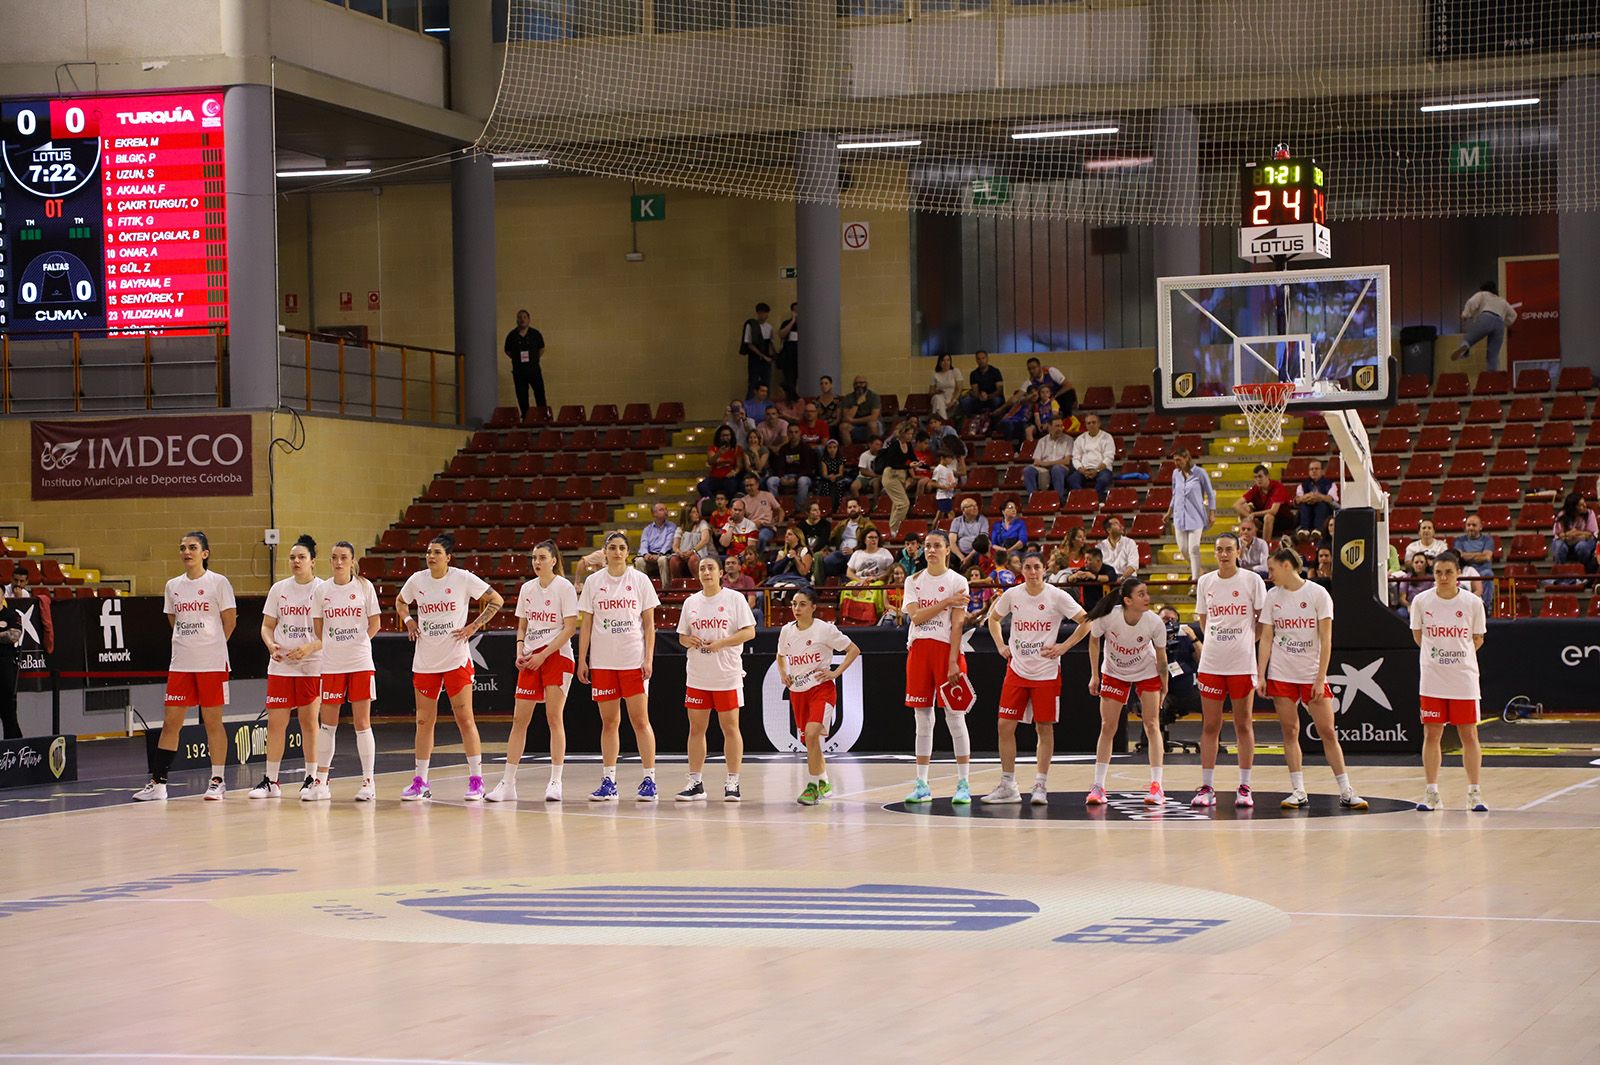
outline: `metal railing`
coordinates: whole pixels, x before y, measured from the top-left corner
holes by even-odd
[[[192,335],[162,335],[160,331],[118,330],[83,330],[55,333],[0,334],[0,412],[6,414],[221,408],[225,400],[226,333],[219,329]]]
[[[284,404],[297,410],[451,426],[464,424],[464,357],[462,353],[382,341],[360,341],[334,335],[280,329],[278,353],[280,392]]]

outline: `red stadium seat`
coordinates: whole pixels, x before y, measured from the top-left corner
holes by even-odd
[[[1138,415],[1128,412],[1116,413],[1106,422],[1105,430],[1117,437],[1127,437],[1136,435],[1140,429],[1143,419]]]
[[[564,500],[575,501],[588,499],[593,491],[593,482],[591,478],[586,476],[571,476],[562,481],[557,491],[558,497]]]
[[[1394,455],[1375,455],[1372,460],[1374,476],[1381,481],[1391,482],[1400,476],[1401,465],[1399,457]]]
[[[648,424],[651,419],[651,409],[649,403],[629,403],[624,406],[619,423],[626,426],[642,426]]]
[[[1410,400],[1424,398],[1428,396],[1431,383],[1428,376],[1424,374],[1404,374],[1400,377],[1397,387],[1398,398],[1402,400]]]
[[[1501,448],[1513,447],[1520,448],[1532,448],[1535,444],[1536,436],[1535,427],[1526,423],[1509,424],[1500,431],[1497,446]]]
[[[1530,502],[1523,506],[1517,517],[1516,527],[1519,532],[1540,532],[1552,529],[1555,519],[1555,508],[1553,504],[1540,502]]]
[[[585,406],[578,404],[569,404],[561,407],[553,421],[556,426],[577,426],[584,423],[586,415]]]
[[[1204,434],[1216,432],[1219,424],[1216,416],[1209,414],[1191,414],[1183,417],[1179,430],[1184,434]]]
[[[1539,447],[1548,447],[1573,448],[1576,439],[1574,425],[1570,422],[1552,422],[1543,426],[1538,439]]]
[[[495,450],[504,453],[518,453],[533,449],[534,436],[530,431],[518,429],[506,432],[499,437]]]
[[[1501,532],[1509,530],[1511,526],[1510,509],[1506,504],[1485,504],[1479,507],[1478,512],[1486,531]]]
[[[1508,423],[1538,423],[1545,420],[1545,406],[1542,398],[1535,396],[1519,396],[1513,400],[1507,413],[1506,419]]]
[[[550,424],[554,419],[554,410],[548,405],[542,406],[534,405],[529,408],[526,417],[522,419],[522,426],[530,428],[541,428]]]
[[[683,404],[678,402],[666,402],[659,404],[652,419],[652,423],[658,425],[678,425],[685,419],[685,410]]]
[[[1432,485],[1424,481],[1407,481],[1401,485],[1394,498],[1394,502],[1397,506],[1420,507],[1428,507],[1434,503],[1434,494]]]
[[[1503,475],[1518,476],[1526,474],[1528,470],[1528,456],[1525,450],[1510,450],[1497,453],[1490,472],[1495,475]]]
[[[1053,490],[1042,490],[1031,493],[1023,509],[1025,514],[1042,515],[1052,514],[1061,508],[1060,501]]]
[[[1503,503],[1515,501],[1521,498],[1522,493],[1520,485],[1516,479],[1507,477],[1491,478],[1485,483],[1482,499],[1483,503]]]
[[[1012,461],[1018,454],[1009,442],[1000,440],[989,440],[985,446],[981,456],[981,461],[985,463],[1003,463]]]
[[[1417,532],[1423,514],[1421,508],[1411,507],[1394,507],[1391,512],[1389,526],[1391,532],[1411,534]]]
[[[1407,469],[1406,476],[1408,480],[1432,480],[1444,475],[1443,457],[1436,453],[1419,453],[1411,461]],[[1481,455],[1477,457],[1481,465]]]
[[[1546,618],[1577,618],[1582,616],[1577,595],[1569,594],[1554,594],[1546,596],[1539,616]]]
[[[1381,430],[1373,444],[1373,450],[1378,453],[1393,454],[1407,453],[1411,450],[1413,440],[1411,431],[1407,429],[1398,428]]]
[[[1463,531],[1466,514],[1465,508],[1460,506],[1441,506],[1435,508],[1432,513],[1432,518],[1437,532],[1455,534]]]
[[[465,450],[476,453],[487,453],[494,450],[498,442],[499,434],[492,431],[478,431],[473,434],[468,443]]]
[[[1474,387],[1473,394],[1479,396],[1502,396],[1511,391],[1511,383],[1510,374],[1505,371],[1491,371],[1485,370],[1478,375]]]
[[[579,526],[567,526],[558,530],[553,538],[557,547],[565,551],[575,551],[587,548],[589,543],[588,534],[584,528]]]
[[[1473,424],[1496,425],[1502,420],[1504,409],[1502,402],[1496,399],[1474,399],[1467,410],[1466,421],[1469,425]]]
[[[1600,447],[1588,447],[1580,455],[1578,469],[1579,473],[1600,473]]]
[[[1424,424],[1430,426],[1454,426],[1460,423],[1463,409],[1459,403],[1452,401],[1443,401],[1430,404],[1425,417]]]
[[[1443,504],[1471,504],[1476,498],[1476,484],[1468,481],[1447,481],[1441,486],[1438,496],[1438,503]]]
[[[513,428],[520,424],[520,411],[515,407],[496,407],[489,419],[484,422],[485,429],[506,429]]]
[[[1474,478],[1483,476],[1487,470],[1487,463],[1484,455],[1479,452],[1465,452],[1456,454],[1449,468],[1449,476],[1453,478],[1470,477]]]
[[[1552,383],[1548,371],[1541,369],[1530,369],[1519,372],[1516,377],[1514,389],[1515,393],[1545,393],[1551,390]]]
[[[1488,425],[1478,424],[1469,424],[1457,432],[1456,439],[1456,447],[1458,451],[1463,450],[1477,451],[1486,450],[1494,444],[1494,428]]]
[[[1383,419],[1382,424],[1385,428],[1396,427],[1412,427],[1420,424],[1422,414],[1421,409],[1416,403],[1399,403],[1388,410]]]
[[[1572,459],[1572,451],[1567,447],[1542,448],[1538,453],[1533,468],[1535,473],[1548,474],[1566,475],[1571,465]]]
[[[1123,387],[1117,406],[1123,409],[1143,409],[1151,407],[1153,402],[1150,385],[1140,384],[1131,384]]]
[[[663,450],[669,446],[669,437],[666,429],[659,427],[650,427],[639,431],[637,435],[637,446],[641,449],[647,451]]]
[[[591,408],[587,420],[587,424],[594,427],[606,427],[618,424],[620,416],[618,409],[615,405],[603,404]]]
[[[435,478],[424,492],[420,498],[428,502],[446,502],[455,498],[456,484],[452,481],[441,478]]]
[[[1139,508],[1142,513],[1151,513],[1164,514],[1171,505],[1172,499],[1172,489],[1169,484],[1151,488],[1144,497]]]
[[[1165,519],[1163,514],[1155,513],[1141,513],[1135,519],[1127,534],[1136,541],[1155,541],[1163,537],[1165,529]]]
[[[1320,457],[1329,453],[1333,447],[1332,439],[1329,433],[1322,431],[1307,431],[1301,433],[1295,442],[1292,453],[1296,456]]]
[[[431,527],[437,521],[433,507],[423,504],[410,504],[398,525],[403,529],[415,529]]]
[[[1455,430],[1439,427],[1428,427],[1423,429],[1417,434],[1415,444],[1417,452],[1442,452],[1451,450],[1455,439]],[[1398,433],[1406,430],[1397,430]]]
[[[1116,399],[1114,390],[1108,386],[1091,386],[1085,390],[1077,408],[1081,412],[1099,412],[1112,409]]]
[[[1511,561],[1539,561],[1545,558],[1548,553],[1548,541],[1543,533],[1519,533],[1514,536],[1508,556]]]
[[[1434,385],[1433,394],[1434,398],[1458,398],[1468,396],[1470,389],[1470,381],[1465,373],[1445,373],[1439,375]]]
[[[1129,459],[1144,460],[1159,459],[1167,452],[1167,445],[1164,438],[1157,436],[1142,436],[1137,438],[1132,446],[1127,450],[1126,455]]]
[[[1586,366],[1570,366],[1561,368],[1556,385],[1557,391],[1563,392],[1586,391],[1592,390],[1595,386],[1595,379],[1590,368]]]
[[[1065,501],[1060,508],[1063,513],[1084,514],[1096,512],[1099,508],[1099,498],[1094,489],[1078,489],[1069,492]],[[1030,512],[1039,513],[1034,511],[1030,508]]]
[[[1109,490],[1105,500],[1101,503],[1101,508],[1104,513],[1121,515],[1131,513],[1138,509],[1138,494],[1136,490],[1130,487],[1114,487]]]

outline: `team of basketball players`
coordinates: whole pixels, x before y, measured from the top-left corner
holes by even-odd
[[[614,531],[604,541],[605,567],[574,589],[553,543],[540,543],[531,553],[535,575],[518,591],[517,693],[503,777],[486,789],[474,712],[470,643],[505,603],[480,577],[451,565],[452,537],[440,534],[427,547],[427,568],[410,576],[397,596],[396,613],[414,644],[415,772],[401,799],[431,799],[429,771],[440,692],[449,699],[468,762],[467,801],[517,801],[517,773],[533,715],[542,702],[551,737],[546,802],[562,800],[565,700],[573,678],[589,685],[602,720],[602,778],[590,801],[616,801],[621,712],[626,705],[643,767],[637,800],[656,801],[655,744],[647,703],[659,600],[649,579],[630,565],[627,536]],[[1189,805],[1202,809],[1217,805],[1214,777],[1225,703],[1231,702],[1240,764],[1235,806],[1253,807],[1253,698],[1270,698],[1280,719],[1292,788],[1282,807],[1308,807],[1299,741],[1299,707],[1306,707],[1337,783],[1342,808],[1365,809],[1346,772],[1327,677],[1332,646],[1332,597],[1300,576],[1301,559],[1290,549],[1269,558],[1270,589],[1257,573],[1237,566],[1237,539],[1224,533],[1215,542],[1217,568],[1198,580],[1195,616],[1204,626],[1197,680],[1202,700],[1201,785]],[[1090,695],[1097,697],[1101,722],[1089,807],[1104,806],[1111,752],[1129,696],[1137,694],[1151,768],[1145,804],[1165,804],[1159,710],[1168,688],[1167,633],[1142,580],[1129,576],[1086,612],[1069,592],[1045,582],[1045,561],[1034,552],[1024,558],[1021,582],[1005,590],[990,613],[989,630],[1007,666],[998,706],[1002,778],[983,803],[1018,803],[1016,725],[1028,721],[1038,736],[1031,804],[1046,805],[1064,652],[1089,639]],[[380,603],[371,583],[356,573],[354,548],[342,540],[330,552],[332,579],[315,577],[316,543],[304,535],[289,550],[291,575],[273,585],[264,602],[261,637],[268,651],[266,770],[250,799],[277,798],[291,715],[300,721],[306,767],[299,798],[327,801],[340,705],[350,701],[363,777],[354,799],[373,800],[376,750],[369,717],[376,684],[371,640],[380,627]],[[227,578],[210,570],[208,539],[193,531],[179,543],[185,571],[165,586],[165,610],[173,631],[162,737],[150,757],[151,780],[134,799],[163,800],[187,709],[198,705],[213,768],[205,799],[224,799],[229,638],[235,623],[235,600]],[[904,602],[909,619],[905,704],[915,716],[916,779],[905,803],[927,804],[937,708],[941,708],[957,761],[953,805],[969,804],[971,744],[965,718],[972,701],[960,636],[970,588],[949,563],[949,539],[936,529],[925,538],[926,567],[906,580]],[[1418,809],[1437,809],[1443,726],[1455,723],[1462,737],[1470,809],[1486,810],[1479,787],[1477,650],[1485,634],[1483,602],[1458,583],[1459,560],[1446,551],[1434,563],[1435,588],[1418,596],[1410,616],[1420,652],[1426,791]],[[676,631],[687,654],[684,704],[689,720],[689,775],[678,801],[704,800],[708,728],[715,712],[725,745],[724,801],[740,801],[742,645],[755,637],[756,622],[744,592],[723,588],[720,562],[709,557],[698,564],[702,590],[685,600]],[[817,617],[811,594],[795,591],[793,617],[779,632],[777,666],[807,751],[808,781],[797,801],[814,806],[831,793],[822,749],[838,700],[836,683],[860,651],[835,625]],[[1077,623],[1065,641],[1057,637],[1064,620]]]

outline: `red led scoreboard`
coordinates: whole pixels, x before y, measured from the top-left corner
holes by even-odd
[[[15,334],[81,332],[196,334],[226,327],[228,310],[223,117],[223,93],[218,90],[132,96],[81,96],[0,101],[0,140],[3,144],[3,168],[0,172],[0,330]]]

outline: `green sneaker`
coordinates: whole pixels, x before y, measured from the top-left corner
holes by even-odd
[[[903,801],[907,804],[920,804],[932,801],[932,794],[927,782],[919,778],[915,783],[913,789]]]
[[[807,806],[814,806],[819,802],[820,796],[818,786],[814,783],[808,783],[804,790],[798,798],[798,803]]]
[[[830,796],[833,789],[827,779],[823,778],[819,783],[818,788],[818,795],[819,799],[824,799]]]
[[[951,801],[953,805],[968,805],[972,802],[970,792],[969,785],[967,780],[959,780],[956,789]]]

